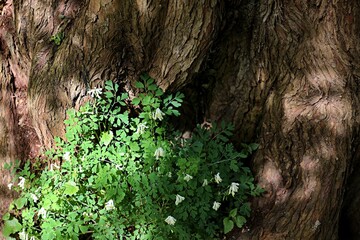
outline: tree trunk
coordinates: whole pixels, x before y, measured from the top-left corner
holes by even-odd
[[[215,121],[223,119],[233,122],[236,127],[235,143],[258,141],[261,146],[251,164],[257,179],[267,192],[264,196],[253,200],[253,217],[248,230],[243,229],[234,232],[234,238],[243,239],[337,239],[339,218],[347,180],[357,156],[354,152],[358,145],[359,102],[357,97],[360,62],[360,7],[358,1],[286,1],[274,0],[262,2],[222,0],[188,1],[143,0],[131,1],[97,0],[64,0],[58,1],[22,0],[14,2],[8,0],[2,7],[0,23],[1,54],[0,131],[0,151],[2,162],[9,162],[17,158],[34,158],[53,145],[53,136],[63,136],[65,112],[69,107],[79,107],[86,99],[86,91],[109,79],[123,83],[125,89],[132,94],[132,84],[142,72],[148,72],[164,90],[182,89],[188,93],[191,108],[188,116],[193,124],[204,119]],[[1,168],[0,193],[4,192],[10,179]],[[348,200],[349,211],[357,205]]]
[[[359,43],[357,39],[359,22],[359,4],[351,1],[334,2],[322,1],[306,4],[295,1],[269,1],[258,5],[247,4],[247,7],[229,14],[239,24],[229,25],[228,36],[222,39],[219,48],[219,55],[214,57],[215,81],[209,111],[209,115],[216,119],[226,116],[238,125],[240,141],[252,140],[255,135],[259,137],[261,147],[253,160],[253,168],[260,183],[267,191],[264,197],[253,201],[255,213],[249,232],[238,233],[238,239],[338,239],[338,222],[347,178],[352,161],[357,160],[354,151],[359,142],[358,135],[359,112],[358,91],[359,67]]]

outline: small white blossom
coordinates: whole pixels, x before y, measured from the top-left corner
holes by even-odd
[[[32,240],[36,240],[34,236],[33,236],[29,239]]]
[[[50,167],[50,171],[53,171],[54,168],[59,169],[60,167],[54,163],[55,164],[51,164]]]
[[[42,216],[42,218],[46,218],[47,211],[42,207],[39,211],[38,214],[40,216]]]
[[[208,180],[206,179],[205,178],[202,185],[203,187],[208,185]]]
[[[154,120],[158,120],[157,119],[161,121],[162,119],[163,121],[163,116],[165,115],[158,107],[155,111],[155,112],[152,113],[152,117]]]
[[[234,195],[238,190],[239,183],[232,182],[229,188],[229,195],[231,194],[233,197]]]
[[[182,201],[186,198],[182,196],[178,194],[177,193],[176,198],[175,205],[177,205],[182,202]]]
[[[220,176],[220,173],[217,173],[214,178],[215,182],[219,184],[221,181],[222,183],[222,180]]]
[[[156,161],[157,159],[158,161],[159,157],[164,157],[165,153],[163,149],[163,148],[160,147],[156,149],[154,155],[156,157]]]
[[[170,179],[172,177],[172,173],[170,172],[169,171],[167,175]]]
[[[89,89],[88,94],[92,96],[91,97],[95,98],[93,97],[101,98],[101,96],[100,96],[102,93],[102,88],[95,88],[90,90]]]
[[[36,203],[38,200],[38,198],[35,194],[31,193],[30,195],[34,202]]]
[[[194,178],[190,175],[188,174],[186,174],[184,178],[184,180],[188,182],[189,181]]]
[[[93,214],[91,212],[90,214],[86,212],[85,213],[84,211],[82,215],[86,217],[92,218]]]
[[[67,161],[71,160],[70,159],[70,152],[66,152],[63,156],[63,159]]]
[[[317,229],[321,224],[322,223],[318,220],[316,220],[316,221],[312,228],[313,231],[316,231]]]
[[[25,178],[21,177],[19,177],[20,181],[18,184],[18,186],[22,189],[24,189],[25,182]]]
[[[176,219],[174,217],[170,216],[168,216],[165,220],[166,223],[170,225],[174,225],[176,221]]]
[[[213,208],[216,212],[218,210],[221,205],[221,203],[214,201],[212,209]]]
[[[144,130],[148,128],[145,123],[141,123],[137,126],[137,130],[136,133],[141,135],[142,134],[146,131]]]
[[[11,190],[13,185],[13,183],[9,183],[7,186],[9,190]]]
[[[28,240],[28,235],[23,228],[23,231],[19,233],[19,236],[20,240]]]
[[[105,203],[105,209],[107,210],[111,210],[115,209],[114,203],[113,200],[109,200],[109,201]]]
[[[123,170],[123,166],[118,164],[115,166],[116,169],[122,171]]]

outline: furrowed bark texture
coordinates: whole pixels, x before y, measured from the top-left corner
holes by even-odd
[[[255,6],[249,3],[246,12],[243,7],[233,11],[233,15],[239,14],[236,21],[242,24],[230,26],[229,35],[219,43],[219,61],[214,63],[216,75],[215,85],[208,115],[215,119],[225,116],[234,121],[239,131],[239,141],[252,140],[254,135],[258,134],[261,146],[254,159],[253,167],[260,185],[266,189],[265,197],[253,201],[255,216],[248,232],[236,233],[240,239],[338,239],[338,223],[349,167],[355,155],[353,151],[358,144],[359,103],[358,98],[359,62],[359,49],[358,32],[354,26],[359,23],[359,5],[353,1],[320,1],[304,3],[304,1],[267,1]]]
[[[336,239],[339,219],[345,184],[353,162],[357,157],[359,110],[358,94],[360,43],[360,7],[358,1],[288,1],[282,0],[258,1],[206,0],[202,1],[150,0],[117,1],[113,0],[63,0],[59,1],[21,0],[15,2],[9,1],[1,5],[0,38],[1,42],[0,123],[0,152],[2,161],[8,162],[17,157],[24,159],[42,154],[39,148],[50,148],[54,136],[63,136],[65,112],[69,107],[78,107],[85,101],[89,89],[101,85],[106,80],[120,81],[131,94],[132,84],[142,72],[148,72],[165,91],[187,87],[193,95],[206,91],[199,97],[190,97],[195,108],[203,108],[206,118],[216,121],[224,119],[233,122],[236,127],[235,143],[258,141],[261,145],[252,164],[258,180],[267,192],[262,198],[253,200],[254,215],[249,231],[234,231],[234,237],[240,239]],[[1,189],[5,189],[10,176],[1,168]],[[357,204],[349,196],[348,213]],[[54,36],[60,37],[59,46],[49,39]],[[352,221],[352,214],[346,214],[347,220]]]
[[[86,90],[108,79],[127,82],[135,81],[140,71],[149,71],[164,89],[172,85],[176,87],[186,84],[192,74],[198,71],[203,58],[210,46],[215,30],[217,19],[215,13],[218,7],[215,1],[210,1],[204,5],[196,1],[187,4],[176,1],[126,1],[122,4],[117,1],[106,0],[98,1],[93,0],[88,2],[76,1],[55,1],[51,4],[38,2],[27,5],[28,1],[20,2],[14,6],[18,16],[27,16],[28,22],[23,24],[20,19],[16,23],[16,29],[27,29],[24,33],[18,32],[20,39],[31,39],[32,46],[29,51],[31,62],[29,82],[29,107],[35,128],[42,144],[50,147],[52,135],[62,135],[64,128],[59,128],[64,118],[64,110],[72,105],[77,106],[82,100]],[[64,33],[65,38],[59,47],[55,46],[49,39],[58,33]]]

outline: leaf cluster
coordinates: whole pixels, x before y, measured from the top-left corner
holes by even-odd
[[[129,99],[128,94],[120,91],[118,85],[110,81],[106,81],[103,92],[98,90],[96,98],[82,106],[79,111],[68,110],[66,124],[66,141],[56,137],[56,147],[47,152],[47,167],[38,174],[32,172],[28,163],[18,174],[19,183],[14,185],[14,189],[20,191],[20,196],[11,205],[9,211],[4,217],[4,234],[10,240],[17,235],[21,239],[104,239],[215,239],[233,229],[234,225],[242,228],[250,214],[249,196],[258,196],[262,190],[255,184],[249,168],[243,165],[242,159],[246,158],[257,148],[256,144],[245,145],[240,152],[228,141],[234,128],[230,125],[223,123],[218,126],[214,124],[208,129],[198,126],[189,139],[181,139],[181,134],[170,130],[169,116],[180,116],[179,109],[185,95],[180,93],[165,95],[149,76],[144,74],[136,86],[141,92],[134,99]]]

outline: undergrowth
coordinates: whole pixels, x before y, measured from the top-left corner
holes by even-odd
[[[130,100],[128,94],[121,92],[118,85],[110,81],[105,82],[104,89],[94,89],[90,92],[94,98],[76,111],[72,109],[67,111],[66,130],[66,141],[56,137],[56,147],[46,153],[48,161],[46,168],[31,172],[29,163],[18,172],[14,166],[8,166],[17,181],[8,187],[20,192],[20,197],[12,202],[8,213],[4,217],[3,233],[9,240],[18,237],[25,240],[48,239],[218,239],[236,226],[242,228],[250,214],[249,196],[259,196],[262,190],[255,184],[249,168],[243,165],[242,160],[246,158],[257,148],[256,144],[244,145],[242,151],[237,151],[229,141],[234,127],[224,123],[219,125],[213,124],[211,128],[196,127],[189,139],[183,139],[180,133],[173,130],[169,122],[169,116],[180,116],[179,111],[184,95],[180,93],[167,95],[155,84],[153,79],[147,76],[142,76],[142,81],[137,82],[136,87],[142,92],[135,98]]]

